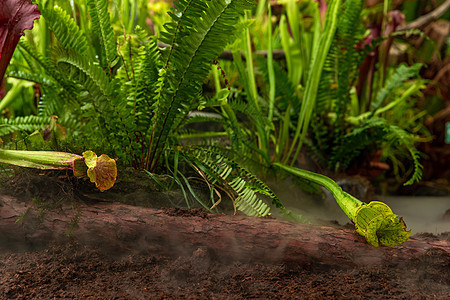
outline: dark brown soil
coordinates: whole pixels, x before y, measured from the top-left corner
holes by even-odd
[[[13,251],[0,244],[0,299],[191,299],[333,299],[450,299],[450,253],[436,248],[430,248],[421,255],[401,265],[389,264],[355,268],[342,266],[334,267],[311,264],[307,266],[293,263],[250,263],[224,260],[202,247],[191,250],[182,251],[184,256],[171,256],[167,253],[136,249],[118,256],[117,252],[82,244],[70,238],[66,244],[50,242],[46,247],[34,250]],[[208,223],[208,215],[202,210],[182,210],[174,208],[165,211],[170,215],[180,219],[198,215]],[[437,236],[426,234],[417,238],[450,241],[450,234],[444,234]],[[63,189],[62,198],[74,195],[70,189]],[[41,188],[33,192],[34,196],[46,190]],[[90,193],[85,201],[95,201]],[[136,194],[129,199],[136,199]]]
[[[306,269],[298,265],[272,264],[222,263],[210,256],[205,249],[199,248],[190,255],[176,258],[145,253],[113,257],[98,249],[85,246],[73,242],[62,246],[52,245],[45,249],[35,252],[5,252],[0,255],[0,299],[58,299],[63,298],[86,299],[241,299],[248,298],[271,299],[287,299],[291,298],[314,299],[450,299],[450,255],[437,251],[430,251],[401,269],[394,266],[351,269],[338,269],[318,270]]]

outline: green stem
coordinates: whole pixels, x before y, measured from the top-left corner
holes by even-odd
[[[74,161],[77,160],[83,160],[82,156],[75,154],[61,152],[47,151],[32,151],[12,150],[8,150],[0,149],[0,163],[5,163],[23,167],[42,169],[73,169]]]
[[[219,73],[216,65],[213,64],[212,67],[212,72],[214,80],[215,89],[216,93],[216,97],[217,96],[221,89],[221,85],[220,80]]]
[[[260,0],[259,2],[258,0],[258,5],[256,11],[256,15],[255,13],[256,18],[260,18],[265,12],[265,7],[266,1],[270,11],[270,1],[264,0]]]
[[[387,62],[388,52],[389,50],[388,45],[389,41],[387,40],[383,42],[381,47],[379,47],[379,81],[379,86],[380,90],[384,85],[387,66]],[[381,29],[383,32],[386,28],[386,25],[388,21],[388,13],[390,6],[390,0],[384,0],[383,3],[383,13],[382,20]],[[381,32],[382,37],[385,37],[385,33]]]
[[[12,87],[5,96],[0,102],[0,112],[2,111],[12,103],[20,94],[25,86],[25,83],[21,81],[13,85]]]
[[[202,138],[208,138],[215,137],[226,136],[229,134],[226,132],[200,132],[198,133],[193,133],[183,134],[177,135],[177,138],[179,139],[183,139]]]
[[[279,163],[272,164],[294,175],[307,180],[313,182],[326,188],[334,197],[336,201],[341,208],[349,218],[351,220],[354,222],[354,214],[357,209],[364,203],[347,193],[343,191],[340,186],[336,184],[333,180],[323,175],[318,174]]]
[[[252,51],[252,45],[251,40],[250,29],[246,28],[245,32],[246,54],[246,59],[248,78],[250,89],[250,95],[256,106],[256,107],[260,107],[259,106],[257,98],[257,91],[255,79],[254,70]],[[246,21],[251,18],[251,12],[247,10],[246,9],[245,15],[245,19]]]
[[[375,116],[387,111],[393,108],[400,103],[404,101],[409,97],[414,94],[422,88],[422,84],[418,83],[419,82],[414,82],[414,84],[407,89],[402,95],[402,96],[397,99],[396,100],[391,102],[385,106],[378,109],[373,113],[371,112],[367,112],[355,117],[351,117],[351,116],[346,118],[346,121],[352,124],[358,125],[359,124],[363,121],[371,117],[371,116]]]
[[[275,95],[276,89],[275,82],[275,78],[273,62],[273,57],[272,46],[273,48],[272,42],[273,44],[272,35],[272,26],[270,1],[268,4],[268,40],[267,63],[268,68],[269,86],[269,113],[268,118],[271,123],[272,123],[275,100]]]
[[[325,26],[323,31],[320,35],[320,40],[316,38],[319,41],[318,52],[314,51],[310,67],[309,69],[314,71],[309,72],[301,108],[295,133],[291,146],[284,162],[291,159],[291,165],[293,165],[296,160],[304,141],[315,104],[320,80],[326,57],[330,48],[337,27],[339,10],[342,0],[335,0],[330,2],[327,12]],[[312,50],[317,50],[315,44]],[[291,156],[291,155],[295,149],[295,153],[291,158]]]

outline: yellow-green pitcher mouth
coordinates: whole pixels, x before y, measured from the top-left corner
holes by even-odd
[[[376,247],[381,246],[395,246],[403,243],[409,239],[411,231],[406,230],[406,225],[402,218],[394,214],[389,206],[382,202],[377,201],[373,201],[368,204],[361,201],[349,194],[343,191],[340,186],[336,184],[333,180],[323,175],[288,166],[278,163],[274,163],[274,165],[294,175],[323,186],[332,193],[336,201],[344,212],[355,225],[356,231],[365,238],[369,244]]]
[[[365,237],[368,243],[376,247],[381,245],[388,246],[395,246],[405,242],[409,239],[411,232],[406,230],[406,225],[402,218],[394,214],[390,208],[384,203],[377,201],[373,201],[368,204],[363,204],[356,210],[354,218],[356,231],[361,235]]]

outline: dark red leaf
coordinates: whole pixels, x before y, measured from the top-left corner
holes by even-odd
[[[0,81],[1,83],[7,67],[17,45],[17,44],[25,29],[32,29],[34,22],[34,20],[40,18],[40,12],[37,6],[32,4],[30,0],[0,0]]]

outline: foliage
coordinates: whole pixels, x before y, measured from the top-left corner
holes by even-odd
[[[161,168],[159,161],[177,145],[177,131],[188,123],[188,113],[201,102],[200,93],[204,78],[208,75],[211,63],[218,57],[227,43],[232,41],[237,24],[245,9],[250,9],[254,2],[249,0],[217,1],[178,1],[170,14],[172,21],[166,24],[160,40],[170,46],[162,52],[157,46],[157,39],[148,35],[142,28],[136,27],[131,34],[118,39],[112,24],[107,0],[87,0],[90,26],[80,27],[66,10],[39,2],[45,22],[56,40],[53,44],[50,57],[42,56],[32,43],[23,40],[19,47],[28,65],[28,69],[20,68],[20,72],[13,70],[10,75],[40,83],[42,94],[39,115],[31,118],[4,121],[9,125],[3,132],[8,133],[17,129],[37,129],[31,125],[54,114],[59,116],[59,123],[65,126],[74,135],[82,137],[86,144],[101,144],[102,148],[119,158],[119,162],[148,170],[151,174],[157,168]],[[198,147],[194,152],[182,149],[181,154],[187,162],[207,174],[208,181],[214,178],[222,185],[231,189],[231,195],[238,209],[250,215],[268,215],[269,207],[254,193],[261,193],[270,197],[280,206],[279,201],[269,188],[252,174],[218,153],[213,155],[210,149]],[[226,177],[222,172],[222,167],[230,170]],[[178,154],[170,157],[178,164]]]
[[[73,0],[38,0],[42,17],[33,33],[20,43],[15,61],[9,69],[8,78],[36,83],[37,99],[36,115],[28,116],[25,110],[0,121],[0,134],[14,134],[18,131],[31,131],[48,127],[52,115],[57,115],[59,124],[69,137],[113,154],[122,165],[145,169],[149,174],[164,171],[172,174],[173,182],[195,197],[187,178],[180,170],[188,164],[210,188],[211,204],[200,202],[205,208],[214,209],[221,198],[219,190],[226,193],[238,209],[250,215],[263,216],[269,212],[263,197],[271,198],[274,205],[284,210],[280,200],[252,172],[270,175],[279,169],[273,164],[294,165],[305,144],[321,166],[333,171],[345,171],[373,149],[383,149],[383,159],[390,161],[397,174],[410,172],[402,165],[405,154],[409,156],[413,172],[407,184],[421,179],[420,153],[415,147],[421,133],[413,123],[404,121],[401,113],[407,106],[409,114],[424,81],[417,79],[421,65],[401,66],[389,69],[385,55],[397,33],[393,32],[401,15],[388,12],[388,3],[383,8],[383,14],[392,16],[378,24],[393,29],[375,36],[365,28],[362,19],[372,17],[371,12],[366,11],[362,0],[332,0],[320,9],[315,1],[284,1],[284,12],[275,23],[269,3],[260,0],[254,20],[250,11],[255,5],[253,0],[176,1],[168,23],[146,26],[147,11],[151,4],[157,11],[149,16],[162,21],[161,7],[143,0]],[[233,51],[233,62],[211,67],[228,43]],[[364,65],[373,53],[380,53],[377,66],[369,70]],[[284,48],[286,62],[275,63],[273,49]],[[16,99],[26,87],[14,84],[7,100]],[[218,130],[202,131],[194,128],[195,124],[216,123]],[[215,96],[208,96],[210,88],[204,80],[211,72],[215,86]],[[258,46],[267,48],[267,59],[254,54]],[[11,103],[6,101],[2,109]]]
[[[404,128],[399,127],[400,123],[396,124],[380,118],[388,112],[401,107],[400,103],[417,94],[423,86],[420,81],[409,81],[417,75],[422,65],[418,64],[409,67],[400,66],[377,92],[375,101],[371,104],[369,112],[365,112],[364,107],[367,101],[355,95],[355,86],[360,75],[360,67],[363,61],[367,56],[382,40],[375,40],[372,44],[365,47],[361,46],[365,31],[360,20],[364,2],[360,0],[346,0],[339,10],[339,19],[336,26],[336,32],[333,36],[330,49],[327,53],[320,77],[320,82],[315,95],[314,112],[310,111],[305,116],[311,114],[314,121],[311,127],[305,126],[301,136],[306,137],[306,131],[310,132],[308,144],[314,156],[322,166],[334,171],[344,171],[367,150],[392,147],[409,152],[414,163],[414,172],[407,185],[421,178],[421,166],[418,159],[419,154],[414,145],[419,138],[407,131],[408,127]],[[302,109],[300,116],[307,111],[302,101]],[[309,95],[306,89],[304,97]],[[398,91],[406,91],[403,95]],[[299,124],[297,122],[297,134]],[[392,139],[393,135],[398,138]],[[359,120],[364,122],[353,122]],[[391,161],[396,162],[396,158]]]
[[[269,207],[257,194],[261,194],[272,198],[272,203],[279,208],[284,208],[280,201],[270,188],[250,172],[231,159],[222,151],[218,148],[205,148],[193,147],[187,151],[183,151],[183,155],[187,156],[188,160],[193,161],[204,179],[213,190],[216,184],[228,193],[233,199],[235,207],[249,216],[266,216],[269,212]]]
[[[232,100],[221,106],[219,111],[222,115],[233,146],[236,151],[247,151],[248,156],[257,155],[262,163],[269,167],[272,162],[282,162],[290,165],[294,164],[305,141],[318,163],[332,171],[345,171],[365,153],[382,147],[397,171],[403,153],[409,153],[414,164],[413,173],[408,184],[418,180],[421,176],[420,156],[414,144],[421,139],[409,131],[411,127],[400,119],[388,118],[388,113],[394,115],[396,109],[403,110],[404,103],[416,101],[414,97],[423,87],[423,81],[410,79],[416,78],[422,65],[399,66],[376,92],[375,101],[371,103],[359,98],[355,91],[360,74],[360,66],[369,55],[384,39],[376,39],[371,44],[363,45],[364,38],[367,33],[361,20],[363,9],[363,0],[348,0],[342,3],[338,1],[331,1],[327,11],[323,28],[321,28],[318,7],[311,2],[307,7],[314,19],[310,28],[312,35],[310,48],[301,49],[310,59],[307,69],[304,87],[298,79],[292,83],[292,78],[300,78],[289,71],[292,46],[284,47],[287,62],[288,74],[273,60],[270,51],[272,43],[272,32],[268,31],[269,49],[267,59],[257,58],[256,63],[268,87],[257,92],[251,47],[246,47],[250,42],[247,31],[242,37],[242,43],[246,48],[247,66],[243,62],[239,53],[235,51],[233,57],[245,93],[238,93],[232,90],[231,95],[238,98],[237,102]],[[293,27],[293,39],[301,35],[306,27],[304,23],[293,22],[300,30]],[[291,13],[293,1],[289,1],[286,7],[288,18]],[[221,88],[216,83],[216,92]],[[364,108],[369,105],[369,112]]]

